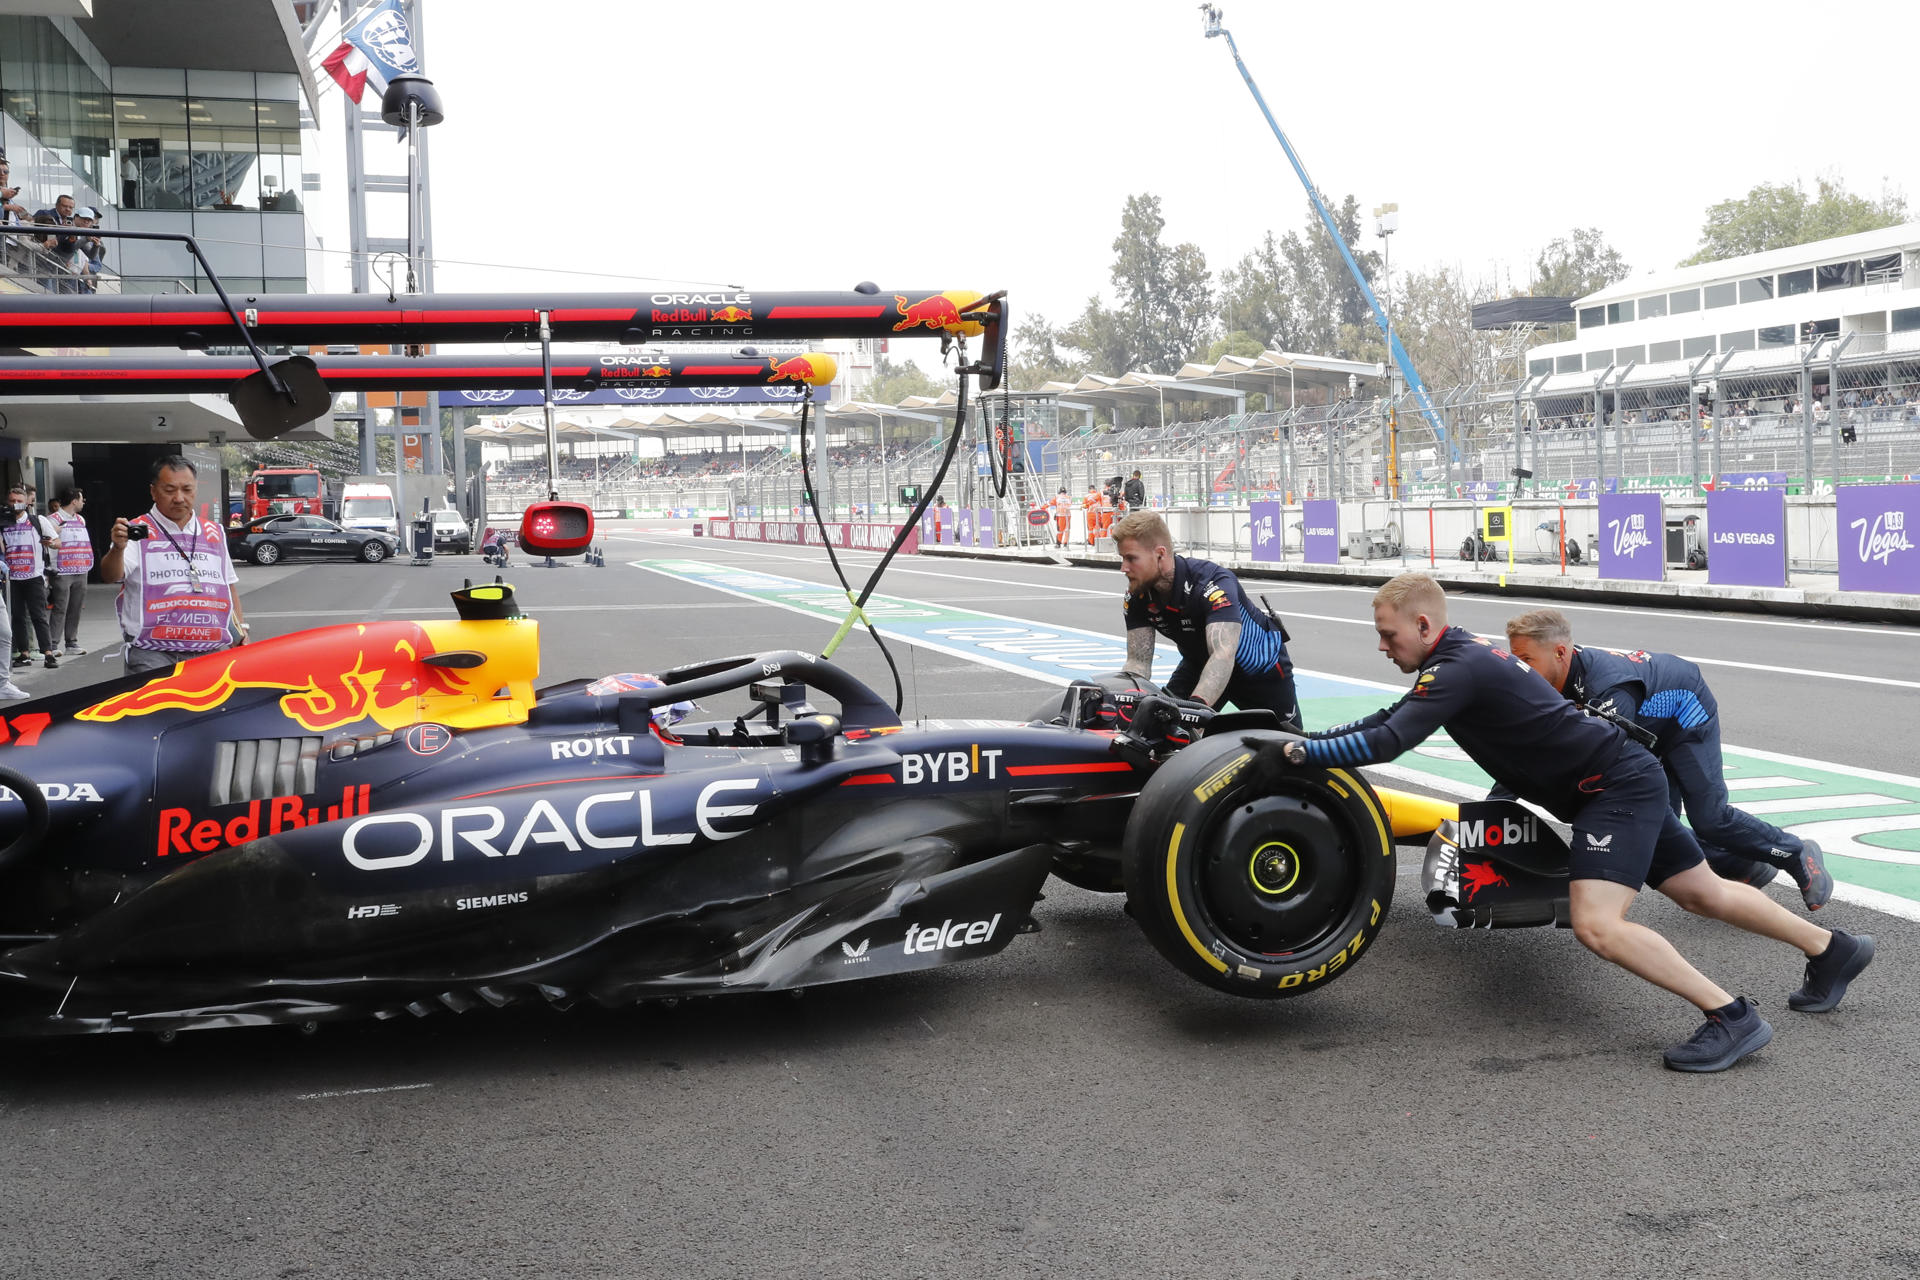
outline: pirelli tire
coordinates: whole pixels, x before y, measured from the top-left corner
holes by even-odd
[[[1228,732],[1183,749],[1156,772],[1135,803],[1122,845],[1122,868],[1131,913],[1156,948],[1181,971],[1223,992],[1250,998],[1286,998],[1318,990],[1349,969],[1370,950],[1387,916],[1395,885],[1395,848],[1387,815],[1366,780],[1351,770],[1256,766],[1255,753],[1290,739],[1279,732]]]

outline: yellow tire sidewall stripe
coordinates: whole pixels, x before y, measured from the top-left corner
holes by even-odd
[[[1197,955],[1220,973],[1228,972],[1228,965],[1204,947],[1191,928],[1182,907],[1177,874],[1178,856],[1187,825],[1176,821],[1169,841],[1166,864],[1167,899],[1178,927]]]

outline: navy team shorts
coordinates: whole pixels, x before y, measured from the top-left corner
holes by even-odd
[[[1600,879],[1638,889],[1643,885],[1655,888],[1669,878],[1705,860],[1692,832],[1669,807],[1669,783],[1657,758],[1634,745],[1600,773],[1581,784],[1595,796],[1571,819],[1570,879]]]

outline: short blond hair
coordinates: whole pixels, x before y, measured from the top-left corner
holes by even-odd
[[[1523,637],[1535,642],[1550,646],[1572,643],[1571,625],[1567,618],[1559,610],[1548,608],[1531,611],[1511,618],[1505,623],[1505,632],[1510,644]]]
[[[1385,606],[1409,617],[1424,614],[1438,624],[1445,625],[1447,620],[1446,596],[1443,589],[1436,579],[1424,573],[1409,572],[1398,575],[1383,585],[1376,593],[1371,602],[1375,608]]]
[[[1131,541],[1146,547],[1165,547],[1172,551],[1172,542],[1170,532],[1163,518],[1156,511],[1142,510],[1130,513],[1118,521],[1112,528],[1111,535],[1116,545]]]

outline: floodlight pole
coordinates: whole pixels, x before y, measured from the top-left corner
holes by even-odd
[[[1243,79],[1307,193],[1311,203],[1332,240],[1339,249],[1357,287],[1367,302],[1380,329],[1385,334],[1390,358],[1405,379],[1437,439],[1459,461],[1459,452],[1409,357],[1391,330],[1387,316],[1359,267],[1350,248],[1289,140],[1273,116],[1241,56],[1231,34],[1221,24],[1221,10],[1204,3],[1201,7],[1206,20],[1205,33],[1206,38],[1224,37]]]

